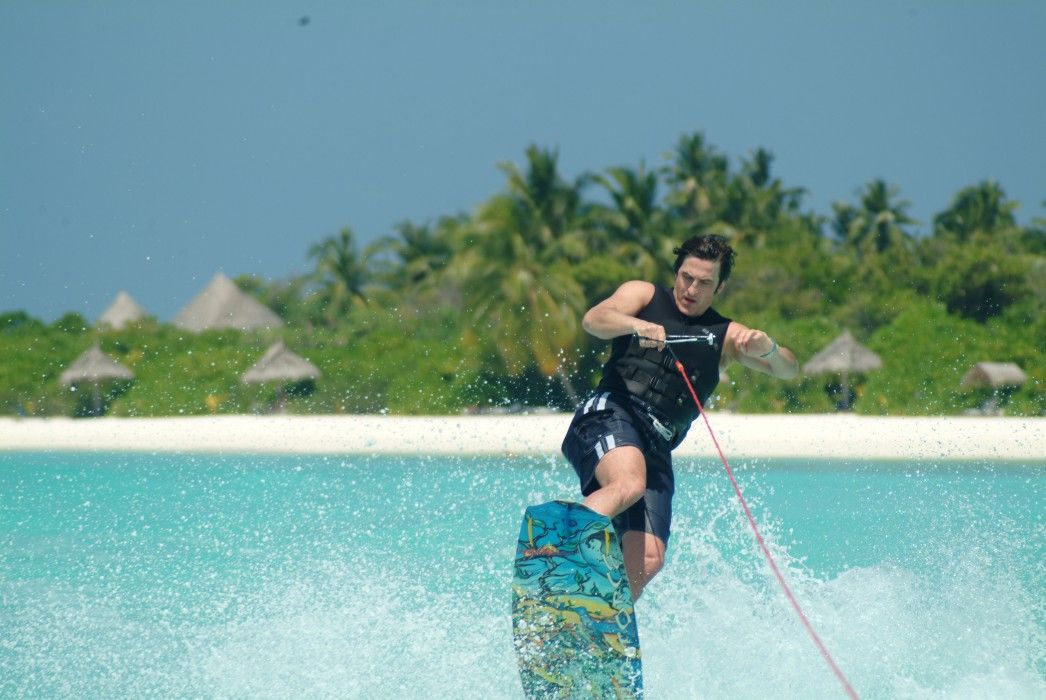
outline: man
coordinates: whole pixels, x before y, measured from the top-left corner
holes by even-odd
[[[621,536],[626,569],[635,600],[662,567],[669,535],[674,481],[670,451],[680,444],[699,411],[675,365],[677,355],[703,405],[718,385],[720,369],[736,361],[752,369],[783,379],[794,377],[799,369],[794,354],[763,332],[723,317],[710,307],[731,274],[735,253],[721,235],[694,236],[675,249],[675,282],[671,289],[636,280],[625,282],[611,296],[590,309],[583,318],[583,328],[595,337],[614,342],[596,393],[577,410],[563,443],[562,451],[577,471],[587,507],[611,518]]]

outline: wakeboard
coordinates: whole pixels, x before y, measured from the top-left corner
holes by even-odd
[[[610,519],[578,503],[555,501],[526,508],[518,539],[513,578],[513,638],[523,690],[527,698],[638,698],[642,696],[641,656],[633,600],[624,564],[620,541]]]

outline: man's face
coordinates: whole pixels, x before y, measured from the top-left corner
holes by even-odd
[[[719,292],[719,284],[720,262],[703,260],[689,255],[684,261],[676,275],[674,287],[674,298],[677,306],[681,312],[688,316],[698,316],[702,314],[710,307],[714,297]]]

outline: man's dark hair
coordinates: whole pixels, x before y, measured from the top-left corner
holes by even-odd
[[[687,257],[693,256],[703,260],[720,262],[720,275],[719,284],[723,285],[729,277],[734,263],[735,252],[724,237],[716,234],[703,234],[691,237],[673,251],[677,256],[673,269],[676,274]]]

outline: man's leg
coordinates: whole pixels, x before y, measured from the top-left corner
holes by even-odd
[[[625,510],[643,497],[646,487],[646,463],[642,452],[636,447],[630,445],[617,447],[607,452],[600,460],[595,469],[595,478],[600,488],[587,496],[583,502],[584,505],[595,511],[612,518]]]
[[[641,451],[633,446],[621,446],[606,453],[596,467],[595,476],[600,488],[585,499],[584,505],[611,518],[626,510],[644,496],[646,489],[646,461]],[[629,529],[624,535],[622,545],[626,569],[634,600],[638,600],[644,588],[663,566],[665,549],[665,543],[653,534]]]
[[[628,530],[623,537],[623,551],[625,564],[634,600],[638,600],[646,586],[663,567],[665,554],[665,542],[651,533],[635,530]]]

